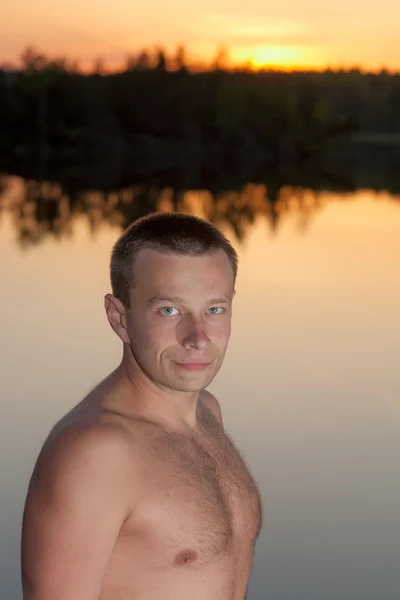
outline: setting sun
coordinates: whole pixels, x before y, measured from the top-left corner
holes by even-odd
[[[253,69],[268,68],[277,68],[285,70],[289,70],[301,67],[305,67],[311,64],[318,66],[316,60],[313,61],[311,56],[304,50],[300,48],[292,46],[262,46],[251,49],[239,49],[231,51],[231,58],[233,63],[250,65]]]

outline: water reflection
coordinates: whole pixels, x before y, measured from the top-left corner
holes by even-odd
[[[226,228],[241,255],[232,338],[224,366],[211,389],[221,401],[227,429],[243,452],[260,486],[265,506],[265,526],[259,539],[248,600],[398,600],[400,585],[398,558],[400,554],[400,484],[398,473],[400,441],[398,353],[400,334],[399,308],[400,302],[400,197],[372,192],[332,193],[326,187],[285,180],[285,185],[265,184],[202,189],[158,184],[135,186],[119,191],[74,191],[57,183],[41,183],[3,176],[0,209],[0,274],[5,293],[0,298],[0,328],[3,344],[0,372],[0,394],[5,406],[0,425],[0,542],[0,600],[20,600],[19,541],[22,510],[29,477],[40,446],[50,427],[117,364],[121,349],[104,316],[103,296],[109,289],[108,258],[120,228],[145,210],[175,208],[207,216]],[[293,229],[305,228],[308,235],[297,235]]]
[[[49,236],[58,239],[72,237],[76,219],[84,216],[93,237],[105,225],[123,229],[137,218],[154,211],[176,211],[197,214],[229,232],[239,243],[244,241],[251,227],[259,216],[265,218],[272,232],[276,232],[286,215],[296,213],[298,230],[306,231],[312,218],[322,209],[328,200],[324,192],[329,186],[314,187],[273,181],[267,183],[249,183],[236,190],[225,186],[207,189],[192,190],[152,183],[134,185],[117,190],[77,190],[54,181],[42,181],[28,180],[2,175],[0,179],[0,212],[6,207],[11,214],[17,242],[21,248],[27,248],[40,243]],[[342,188],[341,197],[345,200],[350,183],[339,181]],[[291,181],[288,175],[285,181]]]

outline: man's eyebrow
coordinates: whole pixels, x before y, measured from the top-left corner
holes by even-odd
[[[162,302],[183,304],[184,300],[180,297],[168,296],[158,296],[156,295],[149,299],[147,304],[150,306],[158,302]],[[212,305],[229,304],[231,302],[231,298],[227,297],[223,297],[221,298],[212,298],[208,300],[207,304]]]
[[[160,296],[156,295],[149,299],[147,304],[150,306],[155,303],[158,302],[179,303],[183,303],[183,302],[182,298],[178,297],[168,296]]]
[[[209,300],[207,304],[214,305],[224,304],[228,304],[231,302],[231,298],[227,297],[223,297],[219,298],[213,298]]]

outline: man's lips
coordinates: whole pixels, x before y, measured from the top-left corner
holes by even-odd
[[[201,371],[206,369],[210,364],[210,362],[192,361],[191,362],[179,363],[177,363],[180,367],[186,370],[193,371]]]

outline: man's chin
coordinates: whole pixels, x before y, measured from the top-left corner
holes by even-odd
[[[198,392],[207,387],[211,383],[212,379],[208,378],[206,379],[199,379],[196,381],[176,382],[175,390],[183,392]]]
[[[173,384],[177,391],[188,392],[194,392],[199,391],[205,388],[212,382],[215,377],[217,372],[213,369],[211,373],[210,371],[201,373],[197,372],[186,373],[184,377],[174,378]]]

